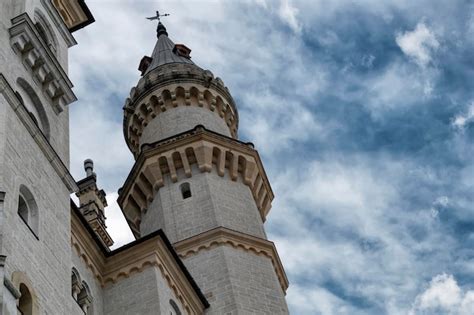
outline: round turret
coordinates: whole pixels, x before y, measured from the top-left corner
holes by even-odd
[[[152,57],[144,56],[138,69],[142,71],[142,76],[136,87],[132,88],[124,106],[124,133],[126,141],[130,149],[136,157],[140,154],[142,145],[154,143],[192,129],[198,125],[202,125],[207,129],[229,137],[237,138],[238,122],[238,114],[232,97],[221,79],[213,75],[211,71],[202,69],[192,62],[189,54],[191,50],[185,46],[179,44],[175,45],[168,37],[165,27],[160,23],[157,30],[158,39]]]

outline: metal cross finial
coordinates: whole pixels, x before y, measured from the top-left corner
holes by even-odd
[[[160,18],[163,17],[169,16],[171,14],[160,14],[159,11],[156,11],[156,16],[151,17],[147,17],[148,20],[158,20],[160,23]]]

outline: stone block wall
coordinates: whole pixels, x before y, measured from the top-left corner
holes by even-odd
[[[220,118],[217,113],[213,112],[206,108],[194,106],[179,106],[161,113],[152,120],[149,123],[144,129],[143,133],[140,138],[140,145],[147,143],[152,143],[192,129],[198,125],[202,125],[208,129],[230,137],[230,131],[224,119]]]
[[[38,296],[41,314],[66,314],[69,310],[69,305],[63,302],[70,300],[70,279],[71,265],[69,192],[40,149],[9,105],[4,103],[0,106],[5,108],[7,126],[4,159],[1,166],[3,170],[3,176],[0,183],[1,189],[6,192],[5,205],[5,213],[4,236],[2,254],[7,256],[5,269],[6,277],[10,277],[14,271],[23,271],[31,281]],[[38,208],[39,224],[36,238],[18,214],[19,190],[20,185],[25,185],[33,195]],[[0,96],[0,103],[4,100]]]
[[[178,181],[174,184],[168,175],[164,176],[165,185],[159,189],[147,212],[142,217],[141,228],[142,236],[162,228],[172,243],[188,238],[220,226],[262,238],[266,238],[262,220],[249,187],[245,185],[240,177],[236,181],[232,181],[227,173],[221,178],[214,169],[210,172],[200,172],[193,164],[193,176],[187,179],[182,170],[178,170]],[[189,183],[192,196],[184,200],[180,188],[183,183]]]
[[[201,251],[184,259],[184,263],[203,292],[211,305],[206,314],[285,314],[289,314],[284,296],[270,259],[266,257],[257,255],[253,252],[248,252],[224,245]]]
[[[114,315],[118,314],[125,315],[134,315],[138,314],[143,315],[171,314],[172,309],[169,300],[173,299],[180,308],[179,303],[163,277],[159,269],[153,266],[145,269],[138,273],[134,273],[127,278],[123,278],[113,284],[108,284],[104,289],[104,315]],[[179,310],[185,315],[183,310]]]

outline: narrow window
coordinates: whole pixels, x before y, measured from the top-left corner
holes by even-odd
[[[192,196],[190,186],[190,184],[186,182],[180,185],[180,189],[182,194],[183,199],[186,199],[191,197]]]
[[[22,195],[19,195],[18,213],[19,215],[26,224],[28,224],[28,207],[26,202]]]
[[[32,297],[30,292],[27,287],[27,286],[22,283],[19,288],[20,290],[21,295],[19,299],[18,306],[18,310],[20,314],[25,315],[32,315]]]

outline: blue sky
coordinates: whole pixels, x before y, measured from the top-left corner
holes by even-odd
[[[121,1],[88,0],[88,4],[97,21],[74,35],[80,44],[71,49],[69,70],[79,101],[71,106],[71,169],[77,180],[83,177],[82,161],[88,157],[94,159],[100,185],[107,191],[110,205],[106,212],[110,232],[119,246],[132,238],[114,200],[133,162],[122,135],[122,106],[131,88],[139,79],[138,64],[143,55],[151,54],[155,41],[155,24],[144,19],[158,9],[172,14],[164,22],[172,39],[191,48],[193,61],[223,79],[235,98],[240,116],[239,136],[242,140],[254,142],[261,155],[276,196],[266,226],[270,239],[275,241],[290,281],[287,298],[292,314],[474,314],[474,3],[470,1],[436,1],[321,0],[299,1],[284,0],[210,1]]]

